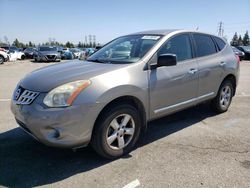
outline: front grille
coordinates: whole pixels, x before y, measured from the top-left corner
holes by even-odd
[[[28,105],[32,103],[34,100],[39,94],[39,92],[29,91],[31,90],[26,90],[20,87],[15,91],[14,98],[15,102],[16,100],[16,104]]]
[[[47,55],[47,57],[46,55],[47,59],[52,60],[56,59],[56,55]]]

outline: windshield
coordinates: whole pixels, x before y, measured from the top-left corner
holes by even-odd
[[[39,47],[39,51],[57,51],[57,48],[55,47]]]
[[[87,61],[91,61],[103,63],[120,63],[118,64],[132,63],[136,62],[142,58],[159,40],[162,36],[158,35],[133,35],[129,36],[126,36],[118,38],[103,47],[88,58]]]

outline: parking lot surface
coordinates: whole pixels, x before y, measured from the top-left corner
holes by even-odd
[[[51,186],[56,187],[120,187],[138,185],[138,187],[250,187],[250,61],[242,61],[240,79],[236,95],[233,100],[228,112],[219,115],[212,112],[207,104],[200,105],[195,107],[149,123],[147,132],[136,149],[126,156],[117,160],[112,161],[101,158],[89,147],[80,149],[76,151],[58,149],[45,146],[39,143],[25,133],[19,128],[10,111],[10,101],[13,90],[20,79],[28,73],[38,68],[50,65],[49,63],[34,63],[26,61],[8,62],[0,66],[0,182],[0,186],[17,187]]]

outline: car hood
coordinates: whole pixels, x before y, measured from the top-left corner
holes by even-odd
[[[126,65],[122,65],[106,64],[98,63],[83,61],[77,60],[79,61],[73,61],[65,63],[62,63],[38,69],[30,73],[24,78],[20,81],[20,86],[26,89],[34,91],[43,92],[47,92],[51,90],[56,87],[66,83],[78,80],[84,80],[91,79],[91,78],[104,73],[115,70]]]

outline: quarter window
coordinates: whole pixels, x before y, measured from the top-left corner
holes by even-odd
[[[179,35],[174,37],[168,41],[162,46],[158,52],[158,57],[163,54],[175,54],[177,57],[177,61],[181,61],[189,59],[193,58],[192,57],[192,53],[190,41],[189,36],[188,34],[182,34],[184,35]]]
[[[197,57],[200,57],[210,55],[216,53],[216,48],[214,43],[212,39],[209,35],[196,34],[192,35],[194,36],[194,40],[196,44],[197,53]]]
[[[225,47],[226,43],[221,39],[217,37],[214,37],[214,39],[216,42],[218,46],[220,51]]]

